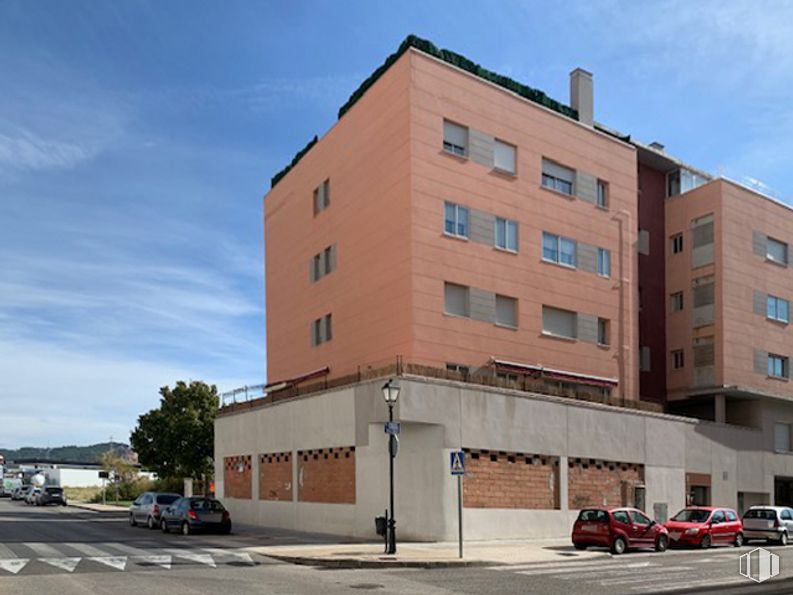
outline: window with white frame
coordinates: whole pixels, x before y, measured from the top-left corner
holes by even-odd
[[[542,242],[543,252],[542,256],[543,260],[565,265],[573,268],[577,266],[576,251],[576,244],[575,240],[543,231]]]
[[[597,206],[604,208],[608,207],[608,183],[602,180],[597,180]]]
[[[671,352],[672,360],[672,365],[673,369],[682,369],[684,366],[684,352],[681,348],[680,350],[674,350]]]
[[[577,313],[544,305],[542,310],[543,318],[543,333],[561,337],[573,339],[577,338]]]
[[[767,259],[777,263],[787,265],[788,263],[788,245],[785,243],[768,237],[767,240]]]
[[[517,222],[515,221],[497,217],[495,221],[495,243],[496,247],[506,250],[517,252],[518,248],[517,232],[518,226]]]
[[[597,342],[601,345],[610,345],[609,334],[609,320],[602,318],[598,318],[598,337]]]
[[[573,195],[575,172],[571,169],[560,165],[547,159],[543,159],[542,164],[542,186],[569,195]]]
[[[495,140],[494,165],[495,169],[512,174],[516,174],[516,146],[503,142],[499,140]]]
[[[683,233],[679,233],[674,235],[670,237],[672,252],[673,254],[677,254],[683,251]]]
[[[683,310],[684,306],[684,302],[683,291],[679,292],[671,293],[670,298],[671,312],[678,312]]]
[[[444,133],[443,146],[444,150],[453,154],[465,157],[468,153],[468,128],[467,128],[444,119]]]
[[[606,249],[602,248],[598,248],[598,259],[597,263],[598,275],[605,277],[610,277],[611,271],[610,251]]]
[[[445,313],[457,316],[466,317],[470,317],[469,296],[469,287],[446,282],[444,285],[444,309]]]
[[[500,295],[496,295],[496,324],[502,326],[513,328],[517,328],[518,324],[517,319],[517,300],[514,298]]]
[[[468,238],[469,234],[469,211],[467,207],[449,202],[444,202],[444,233],[458,237]]]
[[[328,314],[312,322],[312,344],[315,346],[319,345],[332,339],[332,314]]]
[[[774,423],[774,450],[778,452],[791,452],[791,424],[785,423]]]
[[[774,354],[768,354],[768,376],[776,378],[789,378],[789,362],[788,357]]]
[[[789,320],[788,315],[789,305],[789,301],[772,295],[767,295],[767,318],[778,321],[787,323]]]

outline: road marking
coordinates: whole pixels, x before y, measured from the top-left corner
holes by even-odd
[[[82,558],[76,557],[67,557],[65,558],[38,558],[39,561],[60,569],[65,570],[68,572],[73,572]]]
[[[13,550],[6,546],[0,543],[0,559],[11,558],[16,558],[17,554]]]
[[[616,562],[608,558],[601,558],[585,561],[559,561],[547,563],[537,563],[510,565],[504,565],[489,567],[486,568],[490,570],[513,572],[519,570],[525,570],[551,568],[569,568],[595,566],[606,564],[612,564]]]
[[[125,544],[117,542],[107,542],[102,544],[102,545],[121,552],[130,556],[135,556],[148,555],[150,552],[150,550],[145,550],[129,546]],[[108,552],[103,552],[104,555]]]
[[[97,557],[90,557],[86,559],[88,560],[102,564],[122,571],[125,570],[127,560],[127,556],[120,556],[116,557],[110,556],[101,556]]]
[[[689,581],[682,581],[671,583],[665,580],[663,585],[654,584],[630,587],[634,591],[648,591],[653,593],[682,590],[698,587],[710,587],[715,588],[721,586],[727,586],[740,583],[749,586],[750,584],[745,577],[737,577],[732,579],[720,580],[712,578]]]
[[[175,549],[169,549],[168,552],[177,557],[183,558],[194,562],[207,565],[216,568],[216,563],[212,556],[208,554],[197,553]]]
[[[86,556],[97,557],[108,557],[108,552],[107,552],[85,543],[73,542],[65,542],[61,544],[77,551]]]
[[[139,565],[156,565],[170,570],[172,565],[172,557],[169,555],[150,555],[148,556],[135,556],[135,562]]]
[[[232,563],[242,563],[251,565],[255,564],[249,553],[243,552],[227,550],[220,548],[212,548],[206,547],[201,549],[210,553],[217,560],[217,558],[232,558]],[[224,562],[229,564],[229,561]]]
[[[50,558],[58,558],[62,557],[63,553],[54,547],[45,543],[39,542],[24,542],[22,545],[32,550],[39,556]]]
[[[653,564],[649,562],[636,562],[638,563],[620,564],[610,564],[590,565],[586,567],[569,568],[565,569],[555,568],[549,568],[532,571],[520,571],[516,573],[518,574],[529,576],[550,574],[559,573],[561,569],[566,572],[576,573],[593,571],[598,570],[601,572],[612,571],[617,571],[651,567],[652,566],[660,566],[660,564]]]
[[[631,578],[607,578],[598,582],[603,586],[610,586],[624,584],[655,581],[662,577],[666,579],[666,573],[671,571],[674,572],[682,572],[694,570],[692,567],[680,566],[663,566],[656,569],[650,569],[639,573],[635,573],[635,576]]]
[[[0,559],[0,569],[4,570],[13,574],[17,574],[29,563],[29,559],[16,558],[14,559]]]

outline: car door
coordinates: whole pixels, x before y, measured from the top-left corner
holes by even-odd
[[[729,528],[726,522],[726,517],[723,510],[717,510],[712,513],[710,524],[711,534],[711,542],[714,544],[721,544],[727,541],[725,535],[729,532]]]
[[[167,523],[169,527],[173,526],[177,526],[181,524],[182,511],[185,507],[186,498],[180,498],[172,503],[167,509]]]
[[[728,529],[725,533],[725,540],[731,543],[734,541],[738,533],[742,531],[742,524],[735,511],[729,509],[725,510],[726,520],[726,525]]]
[[[624,510],[617,510],[612,513],[614,524],[615,533],[623,535],[627,538],[627,546],[632,548],[635,541],[633,533],[632,524],[628,511]]]
[[[654,545],[654,533],[652,530],[652,520],[638,510],[630,510],[629,513],[632,524],[632,532],[637,546],[645,547]]]
[[[780,522],[787,531],[789,537],[793,537],[793,511],[789,508],[785,508],[778,512]]]

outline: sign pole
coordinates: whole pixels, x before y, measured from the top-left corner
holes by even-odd
[[[459,540],[459,558],[462,559],[463,557],[463,526],[462,503],[462,476],[458,474],[457,479],[458,501],[458,528],[459,532],[458,536]]]

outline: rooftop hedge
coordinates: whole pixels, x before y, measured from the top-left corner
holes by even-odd
[[[472,61],[461,55],[446,49],[438,49],[432,42],[410,34],[400,45],[396,52],[390,55],[381,66],[374,71],[351,95],[345,104],[338,111],[339,120],[393,64],[411,47],[475,75],[480,78],[497,85],[531,101],[539,104],[574,120],[578,120],[578,114],[576,110],[549,97],[543,92],[520,83],[510,78],[484,68]],[[317,142],[317,135],[301,151],[297,153],[291,163],[272,177],[271,182],[271,187],[275,186],[299,161]]]

